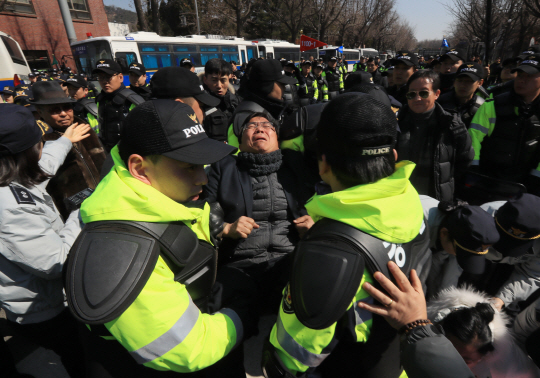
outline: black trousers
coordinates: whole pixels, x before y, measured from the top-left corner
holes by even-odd
[[[22,336],[34,343],[46,349],[54,351],[61,359],[63,365],[71,378],[84,377],[85,371],[82,349],[82,345],[79,340],[77,330],[77,325],[75,320],[70,314],[67,308],[62,313],[51,319],[43,322],[31,324],[20,324],[8,321],[11,329],[13,329],[15,336]]]

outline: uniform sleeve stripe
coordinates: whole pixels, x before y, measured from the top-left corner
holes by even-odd
[[[224,308],[217,312],[227,316],[232,320],[236,330],[236,340],[234,348],[235,348],[242,342],[243,336],[243,325],[241,320],[237,313],[233,310],[228,308]]]
[[[496,122],[496,118],[489,118],[489,122],[492,124],[495,124]]]
[[[282,348],[291,356],[299,362],[306,366],[315,367],[320,365],[330,354],[316,354],[309,351],[303,347],[290,335],[286,331],[283,324],[280,316],[278,316],[276,324],[277,328],[277,340]]]
[[[189,300],[189,304],[186,310],[174,325],[165,333],[147,345],[137,350],[130,352],[131,356],[135,359],[138,364],[144,364],[164,355],[182,342],[192,330],[197,322],[199,315],[199,310],[190,297]]]
[[[540,177],[540,172],[538,170],[534,169],[532,170],[531,170],[530,174],[537,177]]]
[[[366,322],[372,319],[372,313],[365,309],[358,307],[357,303],[354,304],[355,316],[356,324],[357,326]],[[374,302],[373,298],[370,296],[359,301],[359,302],[363,302],[369,304],[373,304]]]
[[[471,163],[472,166],[478,166],[479,164],[479,160],[473,160]]]
[[[479,131],[487,135],[489,131],[489,129],[488,128],[476,123],[471,123],[470,128],[470,129],[474,129]]]

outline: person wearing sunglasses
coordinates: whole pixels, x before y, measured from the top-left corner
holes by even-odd
[[[99,173],[105,160],[105,153],[102,145],[95,131],[91,129],[87,138],[74,144],[61,167],[57,171],[55,175],[48,183],[47,189],[60,213],[66,220],[71,210],[63,200],[89,188],[94,190],[100,180]],[[53,129],[53,133],[45,135],[43,140],[52,141],[61,138],[67,129],[76,124],[86,124],[86,121],[74,115],[75,100],[67,96],[58,82],[51,81],[36,82],[32,87],[34,98],[30,103],[36,107],[41,119]]]
[[[124,78],[122,72],[122,67],[118,63],[111,59],[103,59],[98,61],[96,67],[91,73],[96,76],[102,89],[101,93],[96,97],[96,101],[98,108],[99,124],[100,132],[99,136],[107,152],[108,152],[118,143],[124,119],[127,115],[134,107],[143,103],[145,99],[130,89],[126,88],[123,82]]]
[[[399,126],[402,131],[398,138],[397,151],[400,160],[409,160],[415,163],[416,167],[411,176],[411,181],[419,194],[427,195],[441,201],[450,201],[454,199],[455,178],[460,176],[468,167],[474,155],[471,143],[471,139],[459,114],[446,112],[436,101],[440,94],[440,81],[438,73],[428,70],[420,70],[412,75],[408,82],[407,105],[402,108],[398,114]]]

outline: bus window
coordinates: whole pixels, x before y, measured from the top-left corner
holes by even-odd
[[[26,62],[25,60],[22,52],[15,41],[10,38],[4,36],[0,36],[13,62],[18,64],[25,65],[26,67]]]
[[[246,46],[248,56],[248,60],[252,59],[257,57],[257,48],[252,46]]]
[[[148,54],[142,53],[141,55],[142,59],[142,63],[146,69],[157,69],[165,67],[169,67],[172,66],[172,54]]]
[[[300,53],[299,48],[283,47],[274,47],[275,57],[275,59],[279,59],[284,58],[289,60],[298,61],[300,60]]]
[[[127,66],[129,67],[130,64],[134,62],[137,62],[137,58],[134,52],[116,52],[115,55],[117,59],[125,59]]]
[[[222,50],[223,54],[222,55],[222,59],[228,62],[234,61],[238,62],[239,58],[238,54],[238,50],[237,46],[222,46]]]
[[[197,48],[196,45],[191,45],[184,44],[180,45],[173,45],[173,51],[176,52],[197,52]]]
[[[108,41],[97,41],[91,42],[74,46],[72,48],[73,55],[79,72],[91,75],[92,70],[95,68],[97,60],[104,59],[112,59],[111,49]]]
[[[194,66],[201,66],[201,61],[200,54],[196,53],[185,53],[181,54],[177,53],[178,54],[174,54],[176,63],[176,66],[180,66],[180,64],[181,60],[186,58],[190,59],[190,60]]]
[[[266,55],[266,47],[264,46],[259,46],[259,56],[260,58],[264,58]]]
[[[247,63],[245,51],[243,50],[241,50],[242,62],[243,63]]]
[[[169,51],[169,47],[168,45],[148,44],[140,44],[140,50],[143,52],[167,52]]]
[[[273,53],[267,53],[267,59],[273,59]]]

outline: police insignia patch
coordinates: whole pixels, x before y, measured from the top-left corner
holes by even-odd
[[[294,311],[292,307],[292,300],[290,290],[290,282],[287,286],[286,291],[285,289],[284,294],[282,302],[282,306],[283,310],[286,314],[290,314],[294,313]]]
[[[9,185],[9,187],[13,194],[18,204],[27,204],[36,205],[36,204],[30,193],[24,188],[19,187],[17,186]]]

